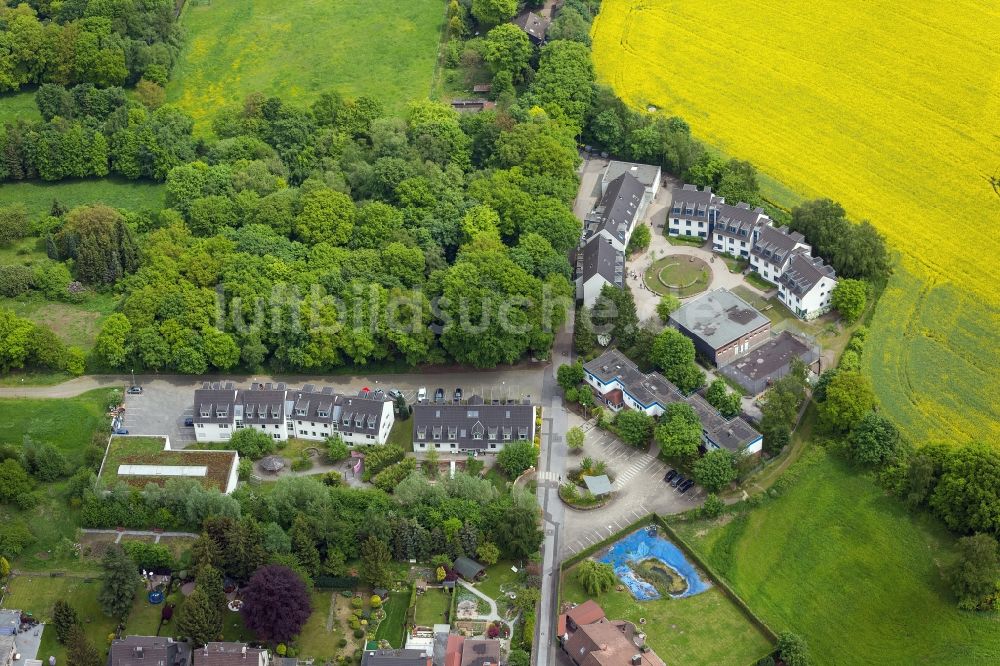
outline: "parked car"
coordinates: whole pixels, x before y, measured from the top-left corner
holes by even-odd
[[[133,385],[128,388],[126,392],[133,395],[138,395],[142,394],[143,390],[141,386]]]
[[[680,485],[686,481],[686,476],[685,478],[682,474],[678,474],[670,483],[671,487],[677,488]]]
[[[679,489],[681,494],[685,493],[692,488],[695,484],[694,480],[689,480],[682,484]]]
[[[436,388],[434,396],[434,402],[444,402],[444,388]]]
[[[129,433],[130,432],[126,429],[122,428],[115,428],[113,432],[114,434],[119,435],[128,435]]]
[[[461,387],[457,387],[454,392],[454,402],[458,403],[462,401],[463,396],[463,392]]]
[[[376,389],[373,395],[374,399],[379,400],[383,399],[383,398],[385,394],[383,390],[381,389]]]
[[[426,396],[427,392],[426,387],[420,387],[417,392],[417,402],[423,402],[426,400]]]
[[[395,389],[390,389],[387,393],[388,397],[395,400],[403,395],[400,390],[393,388]]]
[[[193,417],[185,417],[184,422],[184,426],[187,427],[193,427],[194,425]]]
[[[666,474],[664,478],[664,482],[669,482],[677,476],[678,472],[674,469],[670,469]]]

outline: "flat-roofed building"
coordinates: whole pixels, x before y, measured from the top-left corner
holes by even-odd
[[[717,366],[726,365],[769,340],[771,324],[770,320],[737,295],[725,289],[716,289],[685,304],[670,315],[670,324],[692,339],[697,351]]]

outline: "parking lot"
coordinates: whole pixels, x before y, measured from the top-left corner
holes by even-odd
[[[585,511],[567,510],[565,516],[565,528],[562,546],[562,557],[569,557],[606,538],[651,513],[667,514],[682,512],[699,505],[704,500],[704,491],[696,485],[683,495],[662,480],[670,467],[654,456],[625,444],[612,434],[598,428],[591,422],[580,424],[578,419],[571,425],[578,425],[585,430],[584,450],[567,461],[567,469],[579,466],[579,460],[586,456],[605,462],[614,481],[615,498],[605,507]]]
[[[430,401],[438,388],[443,389],[445,401],[451,402],[456,388],[462,388],[464,400],[478,394],[488,401],[521,398],[540,399],[542,374],[537,366],[526,366],[506,370],[482,372],[468,371],[388,374],[368,376],[244,376],[214,377],[211,381],[232,381],[237,387],[246,388],[253,382],[284,382],[289,388],[299,388],[306,384],[332,387],[339,392],[353,394],[364,388],[401,391],[409,403],[415,401],[418,388],[425,387]],[[185,418],[193,415],[193,393],[207,378],[147,376],[136,375],[136,383],[144,388],[141,395],[125,395],[125,412],[120,426],[133,435],[168,436],[173,448],[186,448],[195,441],[194,428],[183,426]]]

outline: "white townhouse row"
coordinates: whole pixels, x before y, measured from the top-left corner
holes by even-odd
[[[748,260],[752,269],[764,279],[777,286],[779,299],[797,316],[803,319],[812,319],[830,310],[832,292],[836,284],[836,272],[820,258],[811,256],[812,249],[801,234],[773,226],[773,222],[761,207],[753,208],[741,202],[733,206],[707,188],[700,190],[696,185],[686,184],[681,188],[672,189],[672,202],[668,217],[668,233],[672,236],[691,236],[711,240],[713,251]]]
[[[357,395],[338,394],[332,387],[317,388],[309,383],[300,389],[290,389],[283,384],[255,383],[248,389],[242,389],[229,382],[223,384],[206,382],[201,389],[195,390],[193,418],[196,440],[200,442],[228,441],[237,429],[254,428],[281,442],[292,437],[320,441],[338,433],[347,444],[385,444],[394,422],[393,401],[378,394],[364,391]]]
[[[762,451],[763,436],[741,417],[726,419],[698,393],[686,396],[673,384],[659,373],[644,373],[618,349],[610,349],[584,365],[586,382],[593,388],[604,404],[614,411],[629,408],[641,411],[653,417],[663,414],[667,405],[676,402],[685,402],[695,409],[702,424],[702,443],[705,450],[726,449],[736,453],[756,454]]]

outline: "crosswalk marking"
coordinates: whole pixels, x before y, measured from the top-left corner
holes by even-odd
[[[549,471],[541,472],[537,475],[538,481],[554,481],[558,479],[556,473]]]

